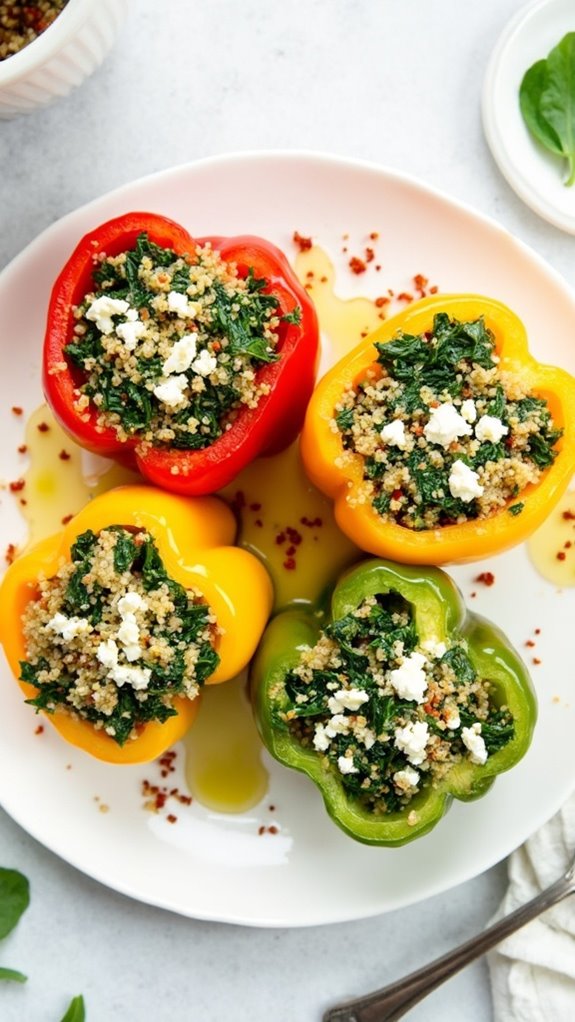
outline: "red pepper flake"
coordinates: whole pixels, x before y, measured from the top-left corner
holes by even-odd
[[[73,514],[68,514],[61,519],[61,523],[62,525],[66,525],[70,522],[73,517]]]
[[[538,658],[537,657],[533,657],[532,660],[533,665],[540,665],[542,661]]]
[[[289,556],[283,563],[284,569],[289,570],[295,570],[296,564],[295,558]]]
[[[379,239],[379,232],[374,231],[369,234],[369,238],[370,240],[375,241]]]
[[[470,593],[470,598],[476,598],[476,594],[477,595],[475,591],[474,591]]]
[[[391,498],[396,501],[402,498],[403,494],[401,489],[396,489],[391,493]]]
[[[261,825],[260,825],[258,829],[258,835],[261,836],[264,834],[266,829],[265,826]]]
[[[166,818],[169,823],[174,824],[177,822],[177,816],[171,813],[169,815],[168,813]]]
[[[275,538],[275,543],[280,546],[284,544],[286,540],[286,536],[285,532],[281,531],[283,532],[278,533]]]
[[[535,647],[536,643],[532,640],[527,640],[525,643],[526,647],[531,648]]]
[[[366,262],[358,257],[354,256],[349,259],[349,267],[354,274],[359,275],[365,272],[367,268]]]
[[[10,491],[13,493],[19,492],[23,490],[25,486],[25,480],[21,478],[17,480],[10,482],[9,487]]]
[[[256,512],[260,510],[261,510],[262,504],[258,502],[254,502],[249,505],[250,510]]]
[[[59,454],[58,456],[60,460],[65,461],[70,460],[71,456],[71,454],[64,449],[62,449]]]
[[[568,541],[564,543],[564,549],[570,549],[572,546],[572,542],[570,541]]]
[[[262,519],[258,518],[254,520],[254,525],[261,528],[262,526],[263,528],[263,523]]]
[[[288,526],[286,532],[289,542],[295,546],[299,546],[302,541],[302,536],[297,529],[292,527]]]
[[[17,449],[19,454],[24,454],[27,452],[28,448],[26,444],[21,444]]]
[[[398,301],[404,301],[407,303],[413,303],[414,297],[411,293],[407,292],[400,292],[397,296]]]
[[[50,428],[49,424],[43,421],[37,425],[37,428],[40,433],[44,433],[49,432]]]
[[[296,230],[293,234],[292,239],[295,245],[299,248],[300,252],[304,252],[309,250],[312,246],[312,241],[311,237],[307,237],[302,235]]]
[[[328,282],[328,278],[326,275],[322,275],[324,276],[321,276],[320,281],[322,283],[326,283]]]
[[[374,301],[374,303],[377,308],[381,308],[386,305],[390,303],[390,298],[385,296],[378,296]]]
[[[212,349],[213,352],[217,353],[221,350],[222,346],[221,344],[218,340],[214,340],[211,345]]]
[[[567,511],[562,512],[562,518],[567,521],[571,521],[575,520],[575,512],[570,510],[565,510]]]
[[[306,276],[307,279],[310,280],[314,279],[315,275],[313,271],[307,271]]]
[[[564,551],[558,551],[556,555],[556,559],[559,561],[565,561],[566,557],[566,555]]]
[[[489,571],[484,571],[479,574],[474,580],[483,584],[487,587],[491,587],[495,582],[495,577],[493,573]]]
[[[26,506],[28,502],[26,499],[22,498],[20,498],[19,503],[22,506]]]
[[[539,635],[541,634],[541,629],[539,628],[535,628],[534,630],[534,634]]]
[[[372,247],[366,247],[365,252],[365,262],[368,264],[374,261],[375,257],[375,253]]]
[[[433,286],[429,287],[429,294],[436,294],[438,291],[438,286],[436,285],[431,285]]]
[[[416,274],[413,278],[414,287],[421,297],[425,296],[425,292],[429,282],[428,278],[421,274]]]
[[[274,812],[276,808],[275,805],[271,805],[271,803],[268,807],[269,811]]]
[[[35,735],[39,735],[43,733],[44,731],[44,726],[42,725],[38,725],[35,730],[34,733]]]
[[[286,552],[286,556],[289,557],[293,557],[293,556],[296,552],[296,547],[292,545],[287,548]]]
[[[159,760],[160,772],[162,777],[166,777],[171,773],[175,772],[174,760],[176,759],[177,753],[173,750],[168,750]]]
[[[323,521],[321,517],[316,517],[313,519],[308,519],[306,515],[299,519],[301,524],[309,528],[319,528],[323,526]]]
[[[13,414],[17,416],[21,416],[23,413],[23,408],[19,406],[12,406],[11,410]]]
[[[278,827],[274,825],[270,825],[267,829],[269,833],[273,835],[278,833]]]

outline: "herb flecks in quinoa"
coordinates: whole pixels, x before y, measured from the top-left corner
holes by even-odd
[[[402,810],[416,794],[441,781],[453,766],[465,760],[482,765],[492,753],[506,745],[514,735],[513,719],[508,709],[491,699],[489,682],[477,675],[463,640],[448,645],[438,638],[419,642],[410,605],[396,593],[368,598],[353,612],[327,626],[314,647],[303,650],[298,665],[287,674],[282,685],[280,720],[305,748],[314,749],[336,770],[346,791],[377,816]]]
[[[8,58],[21,50],[33,41],[50,26],[66,5],[69,0],[6,0],[0,0],[0,61]]]
[[[53,578],[39,580],[38,598],[28,603],[23,619],[27,659],[21,663],[21,679],[39,689],[37,696],[26,701],[49,713],[63,710],[102,729],[120,745],[136,737],[147,721],[164,722],[177,712],[173,706],[174,696],[196,699],[200,686],[220,662],[214,647],[217,630],[216,620],[199,592],[185,588],[169,576],[151,535],[145,531],[131,532],[120,526],[111,526],[96,534],[89,530],[78,537],[72,549],[71,561],[63,566]]]
[[[192,450],[207,447],[231,427],[240,410],[254,408],[269,391],[269,384],[258,379],[258,370],[278,359],[278,329],[282,320],[276,296],[266,293],[267,281],[251,272],[240,278],[235,263],[228,263],[208,244],[198,247],[188,256],[178,257],[173,250],[157,246],[141,233],[134,248],[115,257],[96,256],[93,289],[75,310],[74,340],[65,347],[65,356],[84,377],[77,392],[76,407],[84,415],[91,404],[99,410],[98,425],[113,428],[120,441],[135,436],[142,444]],[[297,323],[298,308],[283,318]]]
[[[523,503],[515,500],[528,486],[538,482],[543,471],[553,463],[561,431],[556,428],[545,400],[532,394],[518,376],[500,369],[494,338],[481,319],[462,323],[441,312],[435,316],[431,332],[419,336],[401,333],[389,343],[377,343],[378,361],[357,388],[347,390],[336,409],[332,429],[341,434],[344,448],[364,458],[364,483],[348,500],[371,504],[382,518],[416,531],[493,516],[509,504],[511,515],[521,514]]]

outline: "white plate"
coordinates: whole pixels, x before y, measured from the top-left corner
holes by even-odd
[[[484,130],[494,158],[501,172],[520,198],[536,213],[554,225],[569,233],[575,233],[575,187],[564,186],[566,162],[545,150],[530,134],[522,118],[519,103],[519,88],[525,72],[539,59],[543,59],[568,31],[575,31],[575,8],[572,0],[536,0],[520,10],[508,24],[496,44],[485,76],[482,104]]]
[[[264,926],[308,925],[363,917],[400,907],[451,887],[483,871],[511,851],[558,808],[575,784],[574,720],[570,659],[575,603],[575,589],[560,596],[535,573],[523,548],[485,563],[497,576],[492,589],[471,584],[481,566],[471,565],[453,572],[465,594],[478,589],[474,607],[497,620],[521,649],[536,626],[542,629],[537,651],[543,663],[534,672],[540,700],[540,719],[531,751],[514,771],[498,779],[492,791],[479,803],[455,805],[432,834],[398,850],[366,848],[343,835],[325,816],[318,792],[304,777],[273,764],[271,792],[256,810],[238,817],[220,816],[193,805],[174,826],[141,808],[140,779],[157,780],[156,767],[110,767],[66,746],[49,727],[40,739],[34,735],[35,719],[5,669],[0,688],[0,800],[12,817],[40,842],[89,875],[130,896],[189,916]],[[104,219],[136,208],[170,215],[196,234],[259,233],[293,253],[293,229],[312,235],[332,253],[340,253],[342,232],[349,232],[351,245],[376,230],[383,271],[353,278],[340,258],[339,282],[346,291],[381,293],[382,288],[407,289],[415,272],[424,274],[446,291],[478,291],[509,303],[526,323],[535,355],[575,371],[575,348],[572,343],[575,301],[562,280],[537,256],[490,221],[413,180],[373,166],[308,154],[266,153],[218,158],[167,171],[131,184],[80,209],[43,233],[0,275],[0,337],[10,352],[10,371],[0,381],[1,476],[12,479],[21,473],[16,454],[22,427],[7,410],[14,402],[32,410],[40,401],[39,366],[46,302],[53,278],[79,237]],[[4,496],[0,509],[4,541],[17,539],[24,531],[13,501]],[[271,823],[270,802],[281,833],[257,837],[258,825]],[[95,795],[111,807],[107,814],[98,813]]]

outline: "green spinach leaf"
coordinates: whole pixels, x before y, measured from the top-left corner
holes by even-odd
[[[568,167],[567,186],[575,184],[575,32],[569,32],[551,51],[546,59],[539,60],[527,70],[521,83],[519,94],[520,108],[526,124],[533,137],[549,151],[566,159]]]
[[[0,868],[0,939],[6,937],[16,925],[29,904],[29,883],[26,877],[17,870]]]

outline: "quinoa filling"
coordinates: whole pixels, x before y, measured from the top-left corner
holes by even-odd
[[[66,5],[69,0],[8,0],[4,2],[0,0],[0,60],[4,60],[18,52],[33,41],[50,26]]]
[[[355,611],[327,625],[313,648],[304,648],[297,666],[288,672],[282,684],[280,718],[300,744],[324,757],[338,775],[346,792],[376,816],[403,810],[417,794],[439,784],[454,765],[466,760],[479,765],[514,738],[514,721],[506,705],[497,705],[488,679],[478,677],[463,640],[446,643],[437,638],[419,641],[411,605],[395,592],[366,598]]]
[[[136,737],[145,724],[153,720],[162,723],[177,712],[172,703],[177,695],[194,701],[203,682],[212,674],[220,660],[214,646],[217,635],[216,619],[198,591],[185,588],[169,576],[151,535],[145,531],[131,531],[115,524],[96,534],[89,530],[80,535],[72,548],[71,559],[52,578],[39,580],[38,598],[29,602],[23,616],[27,660],[21,662],[21,679],[37,688],[38,694],[26,702],[49,713],[64,711],[89,722],[112,737],[120,745]]]
[[[90,405],[99,409],[98,426],[112,428],[121,442],[135,436],[142,444],[192,450],[207,447],[231,427],[241,409],[255,408],[270,389],[269,383],[257,379],[259,369],[278,360],[279,330],[281,322],[299,322],[300,309],[281,317],[276,296],[266,293],[267,281],[251,272],[240,278],[236,265],[225,261],[209,244],[197,246],[191,255],[178,257],[173,250],[155,245],[143,232],[132,249],[112,258],[100,253],[95,259],[94,288],[74,310],[74,340],[63,349],[68,363],[83,376],[76,395],[76,409],[86,416]]]
[[[518,376],[499,369],[493,334],[486,328],[483,319],[462,323],[441,312],[435,316],[432,331],[418,336],[401,333],[389,343],[376,343],[378,360],[360,384],[346,391],[336,409],[331,429],[341,434],[344,450],[363,456],[364,484],[349,502],[370,503],[382,519],[416,531],[491,517],[505,508],[514,516],[524,509],[519,495],[530,485],[535,485],[556,457],[555,445],[563,433],[554,424],[545,399],[532,395]]]

